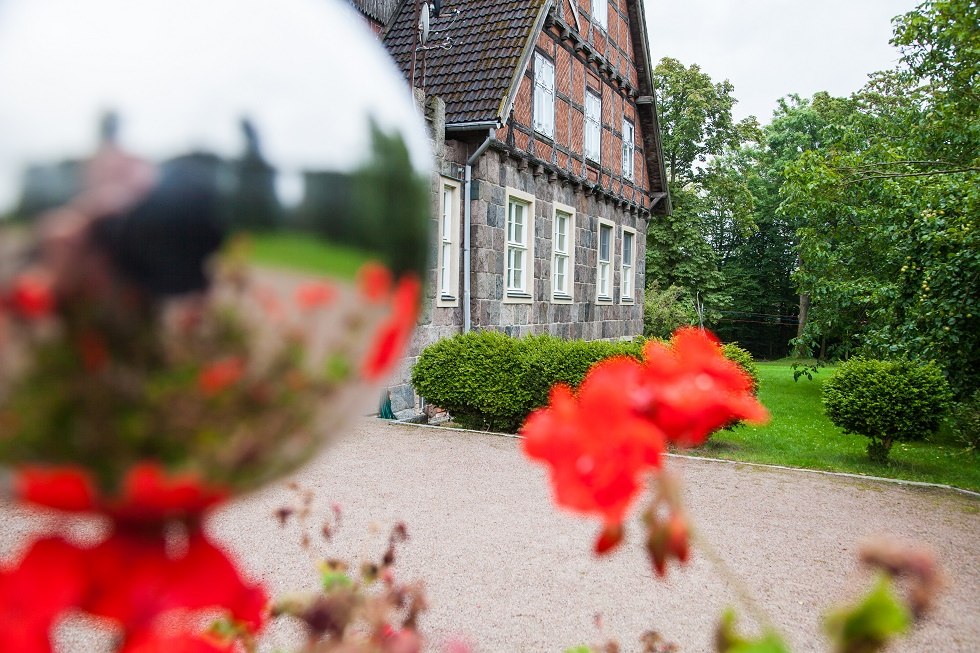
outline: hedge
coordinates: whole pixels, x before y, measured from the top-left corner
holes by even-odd
[[[604,359],[623,354],[640,360],[645,340],[639,339],[620,342],[567,340],[547,335],[531,336],[519,339],[493,331],[474,331],[438,341],[423,350],[412,372],[412,383],[417,393],[429,403],[447,410],[456,422],[465,428],[516,432],[531,411],[547,404],[551,387],[557,382],[577,388],[591,366]],[[734,345],[725,345],[726,356],[743,366],[757,384],[757,372],[750,353]]]

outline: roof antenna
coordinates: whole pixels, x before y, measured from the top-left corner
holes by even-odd
[[[425,83],[425,52],[436,49],[449,50],[454,46],[454,40],[446,34],[455,24],[459,16],[459,10],[455,9],[445,16],[451,19],[450,23],[438,30],[432,28],[435,20],[442,18],[442,0],[415,0],[415,14],[417,29],[417,42],[412,54],[411,87],[416,88],[416,71],[418,63],[418,53],[422,52],[422,79],[421,87],[424,91]]]

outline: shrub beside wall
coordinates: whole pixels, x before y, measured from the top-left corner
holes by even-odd
[[[577,388],[591,366],[606,358],[624,354],[641,360],[644,340],[618,342],[569,340],[543,335],[517,339],[492,331],[478,331],[443,339],[423,350],[412,372],[412,381],[417,393],[429,403],[447,409],[457,423],[466,428],[515,432],[533,410],[547,404],[551,387],[558,382]],[[726,356],[743,366],[757,384],[757,373],[750,353],[734,345],[725,345]]]
[[[823,402],[826,413],[833,423],[848,433],[861,434],[871,439],[868,449],[869,458],[884,464],[895,441],[920,439],[936,431],[942,417],[952,398],[950,388],[939,367],[932,362],[925,364],[908,361],[888,361],[859,358],[853,358],[840,365],[823,387]]]

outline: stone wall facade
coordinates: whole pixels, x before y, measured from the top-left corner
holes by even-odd
[[[492,329],[517,337],[545,333],[568,339],[627,339],[642,334],[647,221],[661,218],[667,193],[651,191],[652,179],[663,177],[651,90],[644,91],[643,74],[648,63],[639,59],[643,45],[636,3],[610,2],[606,21],[590,16],[591,0],[556,4],[528,47],[533,48],[527,66],[515,73],[514,96],[493,131],[489,146],[472,166],[470,323],[473,329]],[[488,135],[487,126],[451,126],[447,140],[443,102],[422,97],[436,158],[432,178],[432,237],[426,297],[417,333],[389,390],[396,416],[403,419],[418,413],[419,403],[410,384],[411,370],[422,348],[463,331],[463,237],[465,163]],[[533,209],[524,262],[521,286],[508,279],[508,215],[511,202]],[[555,293],[554,240],[556,209],[573,216],[574,232],[570,293]],[[454,202],[454,290],[440,293],[444,189],[448,186],[459,190]],[[586,95],[600,100],[598,153],[585,153]],[[541,126],[534,87],[548,84],[549,75],[553,77],[553,130]],[[598,291],[599,241],[602,228],[611,235],[608,286],[602,297]],[[632,238],[632,264],[628,280],[624,279],[623,252],[628,238]],[[543,116],[548,114],[548,105],[540,103]]]
[[[591,340],[631,338],[641,334],[643,329],[643,301],[644,249],[640,236],[645,240],[646,220],[640,213],[615,204],[606,197],[587,191],[583,186],[561,181],[527,164],[523,159],[510,156],[506,147],[498,145],[482,156],[474,172],[479,188],[479,199],[474,202],[472,211],[473,273],[472,319],[474,328],[498,330],[516,336],[546,333],[560,337]],[[505,301],[505,236],[507,209],[507,190],[511,188],[534,196],[533,297],[531,303],[509,303]],[[572,302],[552,300],[554,211],[556,202],[574,210],[574,265]],[[613,222],[611,294],[610,300],[598,300],[597,283],[599,218]],[[622,226],[634,231],[633,298],[622,298]]]

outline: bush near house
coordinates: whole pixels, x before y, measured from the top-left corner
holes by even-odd
[[[827,417],[846,433],[862,434],[871,439],[867,449],[869,457],[875,462],[884,463],[894,442],[902,440],[917,440],[937,431],[944,412],[948,409],[952,396],[949,385],[938,366],[931,362],[925,364],[906,360],[888,361],[857,357],[841,364],[823,389],[823,402]]]
[[[577,388],[591,366],[602,360],[619,354],[641,359],[644,339],[620,342],[567,340],[547,335],[513,338],[494,331],[475,331],[441,340],[423,350],[412,372],[412,383],[417,393],[428,402],[447,410],[456,422],[465,428],[516,432],[529,414],[535,409],[547,404],[551,387],[558,382]],[[758,375],[750,353],[734,345],[724,345],[724,355],[744,367],[757,388]]]

